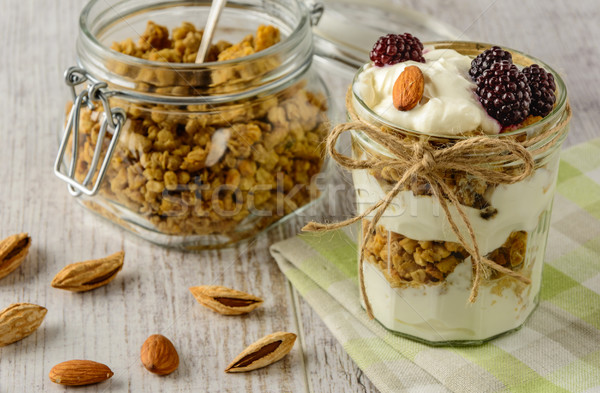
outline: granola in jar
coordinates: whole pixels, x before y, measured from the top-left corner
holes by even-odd
[[[251,237],[287,215],[296,211],[319,197],[316,181],[324,166],[323,142],[328,130],[328,106],[324,85],[305,58],[311,54],[309,22],[299,19],[305,25],[292,36],[286,36],[275,25],[261,25],[235,43],[216,38],[203,65],[194,65],[203,32],[191,23],[185,21],[172,29],[150,20],[141,36],[112,41],[104,61],[104,68],[90,61],[89,69],[109,76],[108,89],[121,90],[107,96],[110,107],[123,109],[125,118],[115,149],[110,148],[112,133],[102,130],[106,109],[100,100],[77,107],[79,120],[76,160],[73,177],[79,183],[93,184],[99,182],[97,196],[81,196],[84,205],[124,227],[158,243],[192,249],[218,247]],[[96,160],[99,148],[103,154],[111,152],[110,161],[101,176]],[[67,114],[73,113],[71,102],[67,107]],[[72,137],[66,150],[72,151]]]

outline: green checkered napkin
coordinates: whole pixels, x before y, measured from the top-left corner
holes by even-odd
[[[303,234],[273,245],[271,251],[285,275],[315,310],[352,358],[381,392],[565,392],[600,392],[600,139],[563,151],[549,237],[539,307],[521,330],[478,347],[459,348],[453,347],[434,348],[391,334],[376,322],[368,319],[358,301],[356,227],[352,232],[341,230],[320,234]]]

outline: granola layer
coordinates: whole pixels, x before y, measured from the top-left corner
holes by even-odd
[[[420,241],[408,238],[398,233],[386,230],[382,225],[376,227],[376,232],[365,246],[365,260],[378,267],[392,287],[432,285],[444,282],[447,276],[454,271],[457,265],[467,258],[468,254],[459,243],[433,240]],[[523,231],[513,231],[503,245],[484,257],[513,270],[518,270],[522,267],[524,262],[527,242],[527,233]],[[371,222],[363,219],[363,235]],[[502,274],[494,271],[492,275],[493,279]]]

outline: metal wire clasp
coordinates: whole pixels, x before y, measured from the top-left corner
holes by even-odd
[[[72,67],[65,72],[65,83],[72,89],[73,105],[68,117],[54,166],[54,174],[67,183],[69,192],[76,197],[82,194],[91,196],[96,194],[105,175],[111,158],[113,154],[126,117],[125,111],[120,108],[111,109],[108,100],[109,93],[106,82],[93,82],[84,69]],[[80,183],[75,178],[76,167],[79,150],[79,129],[80,111],[83,104],[94,110],[94,103],[99,101],[103,104],[104,111],[93,157],[84,180]],[[102,147],[107,131],[112,134],[108,147],[98,173],[96,180],[92,186],[88,187],[93,178],[101,158]],[[70,163],[66,173],[61,172],[66,149],[72,134],[72,149]],[[74,87],[89,80],[88,88],[77,94]]]
[[[325,10],[325,7],[323,3],[318,1],[313,0],[309,0],[307,4],[309,11],[311,23],[312,26],[316,26],[321,18]]]

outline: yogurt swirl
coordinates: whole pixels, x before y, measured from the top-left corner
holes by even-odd
[[[371,64],[365,66],[355,82],[355,91],[368,107],[382,118],[399,127],[412,130],[440,135],[458,135],[481,130],[486,134],[498,134],[501,129],[500,124],[488,115],[477,99],[475,92],[476,86],[468,74],[472,59],[450,49],[436,49],[424,53],[425,63],[406,61],[391,66],[377,67]],[[411,111],[399,111],[393,106],[392,93],[394,83],[406,67],[411,65],[419,67],[423,74],[425,81],[424,95],[420,103]]]

